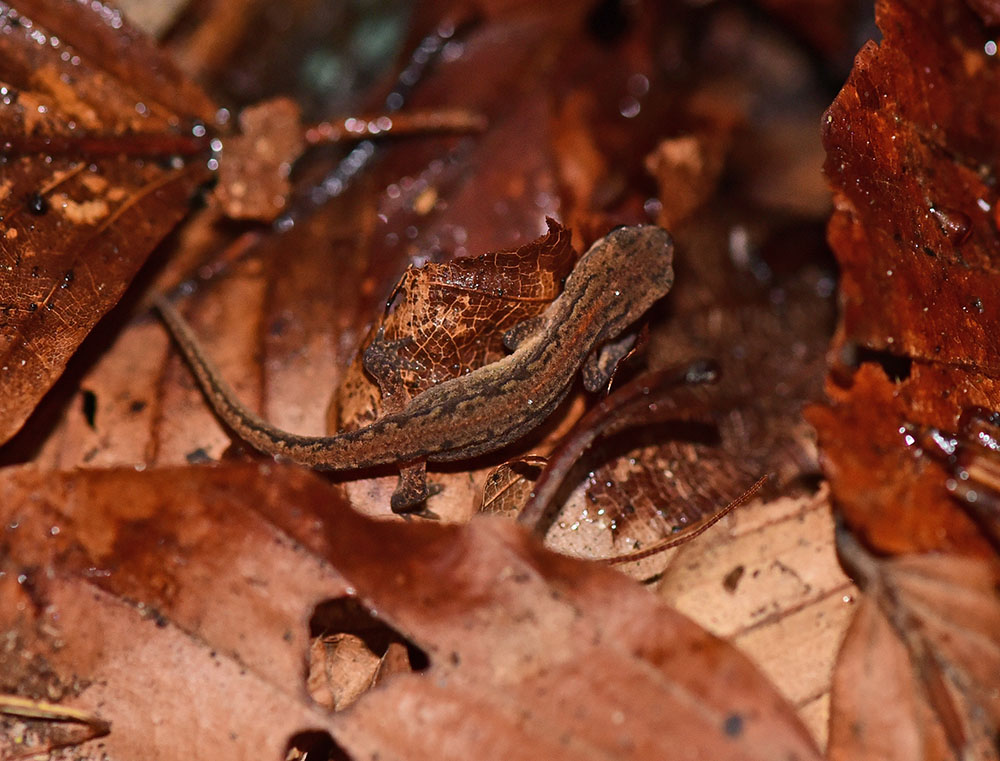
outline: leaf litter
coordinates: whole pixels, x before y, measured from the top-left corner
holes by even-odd
[[[155,748],[190,757],[205,752],[193,731],[226,705],[215,752],[284,754],[292,736],[359,756],[472,755],[486,746],[510,757],[551,752],[639,757],[681,747],[716,755],[818,754],[789,701],[823,742],[830,663],[855,593],[834,563],[824,492],[813,493],[817,448],[797,409],[819,396],[832,317],[832,277],[816,233],[827,210],[821,193],[805,193],[795,161],[762,139],[770,118],[809,134],[811,105],[789,114],[775,97],[765,118],[746,98],[789,86],[774,70],[732,67],[725,56],[765,49],[804,72],[794,47],[761,34],[760,22],[736,9],[686,10],[671,18],[601,16],[595,8],[512,10],[483,6],[484,18],[461,34],[411,95],[413,108],[455,107],[486,115],[490,126],[481,136],[439,135],[383,146],[350,193],[328,193],[338,157],[318,150],[279,193],[290,227],[257,235],[192,297],[193,320],[240,394],[275,423],[291,430],[322,433],[324,408],[405,264],[515,248],[543,234],[547,215],[566,220],[579,250],[613,224],[669,220],[685,254],[670,304],[653,315],[645,361],[654,369],[708,354],[723,368],[700,438],[663,444],[662,431],[608,442],[590,455],[593,466],[558,520],[597,526],[597,555],[703,520],[765,472],[775,471],[786,498],[747,508],[652,572],[660,595],[745,647],[786,696],[783,700],[742,656],[611,572],[543,554],[511,529],[477,518],[468,528],[364,523],[344,506],[381,513],[388,500],[371,479],[333,485],[291,469],[256,463],[215,424],[155,323],[138,313],[78,377],[79,389],[52,424],[27,431],[38,440],[34,465],[4,471],[11,504],[45,514],[31,540],[17,518],[10,558],[19,558],[4,579],[21,666],[3,673],[40,677],[47,688],[113,723],[110,737],[81,749]],[[383,653],[367,653],[358,632],[338,635],[332,650],[308,622],[319,601],[357,596],[398,634]],[[352,708],[332,714],[306,699],[304,668],[310,641],[325,675],[349,660],[343,680],[311,679],[316,695],[353,681]],[[495,461],[450,474],[447,489],[469,514]],[[163,250],[190,268],[166,270],[156,287],[168,290],[204,267],[179,234]],[[952,206],[938,204],[930,214],[946,242],[979,241]],[[503,461],[548,449],[584,410],[580,396],[546,432],[546,445],[503,454]],[[959,511],[945,519],[949,541],[986,555]],[[976,98],[954,101],[970,128],[956,143],[975,153]],[[128,692],[161,722],[155,735],[114,697]],[[433,28],[452,9],[428,3],[411,20],[415,30]],[[96,517],[111,509],[102,530],[55,519],[70,508]],[[863,345],[879,332],[846,313],[844,334]],[[208,233],[200,244],[205,251],[228,235],[217,223],[192,221]],[[858,519],[828,458],[837,507]],[[830,24],[816,42],[831,60],[840,29]],[[818,419],[823,449],[851,451]],[[143,624],[151,630],[142,659],[127,651]],[[141,664],[158,665],[154,685],[134,686]],[[428,654],[429,669],[401,675],[417,650]],[[911,383],[910,398],[940,411],[934,396]],[[947,427],[947,414],[915,420],[904,404],[902,420]],[[174,198],[161,238],[188,209]],[[81,226],[101,210],[66,204]],[[916,546],[901,523],[891,548]],[[671,65],[701,72],[680,86]],[[672,713],[660,710],[680,693],[692,700]],[[919,362],[912,375],[957,371]],[[183,467],[184,462],[232,460],[211,469]],[[701,37],[683,37],[695,20],[708,22]],[[309,189],[322,184],[325,203],[311,206]],[[780,11],[795,26],[803,17],[793,4]],[[219,675],[193,692],[192,674]],[[857,427],[855,452],[870,446]],[[269,517],[250,518],[248,501]],[[799,659],[812,652],[808,678]],[[77,682],[89,663],[97,676]],[[328,691],[325,706],[345,703]]]

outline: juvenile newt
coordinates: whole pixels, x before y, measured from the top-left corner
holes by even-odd
[[[364,428],[328,436],[302,436],[275,428],[242,404],[203,350],[190,326],[163,296],[154,297],[155,304],[218,417],[238,436],[260,451],[317,469],[349,470],[393,463],[402,463],[400,485],[392,500],[393,511],[403,512],[427,496],[424,463],[466,459],[499,449],[521,438],[544,421],[567,395],[576,373],[587,362],[586,385],[593,390],[606,380],[615,363],[601,360],[601,351],[622,354],[620,335],[673,285],[673,242],[667,231],[655,226],[619,227],[592,245],[576,264],[559,296],[539,316],[513,329],[505,339],[513,353],[467,374],[435,385],[412,398],[400,412],[385,415]]]

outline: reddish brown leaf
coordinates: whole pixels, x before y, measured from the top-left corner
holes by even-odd
[[[920,456],[918,448],[907,445],[907,424],[913,413],[906,399],[876,366],[866,364],[854,375],[852,388],[845,390],[830,386],[833,407],[811,407],[808,418],[818,431],[827,476],[831,479],[838,507],[849,524],[865,536],[866,541],[884,551],[897,553],[938,549],[961,549],[993,554],[972,520],[950,497],[945,487],[947,475],[941,465],[932,458]]]
[[[61,372],[83,338],[119,298],[156,243],[167,234],[187,211],[189,196],[208,175],[202,158],[163,164],[172,155],[172,139],[196,120],[210,117],[209,100],[181,77],[171,77],[171,87],[165,88],[159,77],[172,71],[161,57],[124,25],[119,13],[106,7],[67,2],[26,3],[34,20],[9,8],[0,15],[0,99],[0,129],[8,142],[0,198],[3,232],[0,243],[5,264],[0,286],[3,335],[0,344],[0,367],[4,400],[0,414],[0,442],[12,437]],[[116,142],[126,134],[162,139],[168,147],[148,160],[117,155]],[[113,50],[127,47],[126,41],[146,50],[116,55]],[[91,157],[86,146],[106,145]],[[59,154],[45,155],[49,142]]]
[[[945,474],[936,464],[918,461],[919,447],[908,448],[902,425],[931,425],[954,431],[963,410],[973,405],[995,407],[1000,310],[988,294],[995,290],[996,194],[990,179],[1000,157],[995,138],[995,114],[1000,106],[1000,75],[984,43],[991,34],[963,3],[897,1],[879,3],[877,20],[885,38],[879,45],[870,42],[858,56],[850,78],[824,118],[825,169],[836,192],[836,208],[828,236],[842,267],[843,324],[839,335],[843,358],[878,359],[896,376],[894,385],[871,368],[849,380],[849,370],[838,371],[835,382],[849,390],[831,389],[837,412],[814,412],[835,497],[849,521],[877,547],[896,552],[948,547],[968,552],[987,551],[970,520],[959,513],[944,489]]]
[[[131,26],[118,9],[104,4],[80,3],[70,0],[19,0],[16,6],[19,10],[75,48],[82,58],[91,60],[133,91],[141,95],[146,105],[159,104],[164,110],[181,116],[206,118],[214,116],[215,106],[201,88],[182,73],[169,57],[162,53],[154,41]]]
[[[838,195],[838,211],[831,225],[831,241],[843,266],[844,322],[848,340],[932,362],[974,365],[990,373],[998,370],[996,337],[1000,308],[989,296],[996,239],[993,211],[997,198],[987,179],[999,156],[992,117],[1000,107],[1000,74],[982,45],[990,35],[962,3],[880,3],[878,21],[886,39],[878,46],[870,42],[858,56],[851,77],[824,118],[824,142],[829,153],[825,169]]]

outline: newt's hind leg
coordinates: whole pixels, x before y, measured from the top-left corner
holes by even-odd
[[[426,508],[425,503],[428,498],[440,492],[441,486],[434,484],[428,484],[426,477],[426,461],[420,461],[412,463],[401,464],[398,483],[390,501],[392,511],[397,514],[414,515],[434,519],[438,517]]]

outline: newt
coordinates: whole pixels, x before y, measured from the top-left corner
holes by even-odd
[[[593,391],[607,384],[615,365],[631,346],[624,332],[673,286],[673,240],[664,229],[654,226],[618,227],[593,244],[575,265],[560,293],[541,314],[514,327],[503,339],[512,353],[465,375],[447,380],[414,396],[401,411],[384,415],[365,427],[326,436],[297,435],[274,427],[241,403],[202,349],[193,330],[164,296],[154,296],[154,303],[216,414],[232,431],[257,450],[302,465],[325,470],[352,470],[387,464],[400,464],[400,483],[391,501],[394,512],[409,512],[432,493],[426,485],[426,463],[463,460],[497,450],[525,436],[544,421],[566,396],[578,371],[583,367],[585,387]]]

